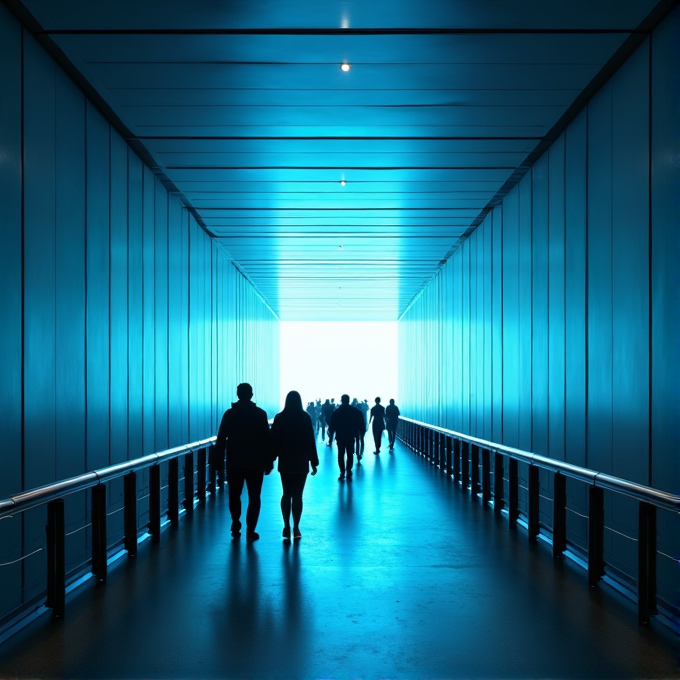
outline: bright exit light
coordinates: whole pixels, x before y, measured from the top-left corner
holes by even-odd
[[[345,62],[346,63],[342,63],[340,67],[343,72],[349,72],[351,68],[351,66],[350,64]]]
[[[394,398],[399,404],[397,391],[398,331],[397,322],[280,322],[280,370],[281,406],[289,390],[297,390],[301,394],[304,404],[319,399],[334,398],[338,404],[342,394],[346,393],[360,400],[366,399],[372,407],[376,396],[380,396],[383,404],[387,404],[390,398]]]

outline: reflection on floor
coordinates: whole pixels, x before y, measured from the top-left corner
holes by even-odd
[[[319,442],[321,465],[316,478],[308,478],[300,543],[283,542],[279,509],[280,481],[276,473],[265,479],[259,542],[231,541],[226,494],[221,494],[180,524],[179,530],[166,530],[160,546],[144,543],[136,560],[118,561],[106,586],[87,585],[69,599],[65,621],[38,620],[0,647],[0,677],[174,678],[185,677],[267,678],[424,677],[504,678],[508,677],[597,678],[678,677],[672,637],[658,625],[640,629],[633,607],[611,591],[587,589],[585,575],[567,564],[554,564],[546,546],[528,547],[525,534],[507,527],[419,458],[398,444],[394,453],[367,453],[352,482],[338,482],[334,451]]]

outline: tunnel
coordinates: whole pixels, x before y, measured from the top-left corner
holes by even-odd
[[[203,0],[1,0],[0,22],[0,677],[679,678],[680,588],[680,9],[673,0],[476,2]],[[352,480],[338,478],[335,448],[317,436],[319,474],[306,482],[302,540],[282,542],[278,472],[264,478],[257,543],[229,536],[230,512],[215,436],[240,383],[248,383],[270,422],[279,413],[282,322],[396,322],[398,330],[399,425],[394,449],[371,455],[371,434]],[[368,355],[381,352],[379,335],[351,338]]]

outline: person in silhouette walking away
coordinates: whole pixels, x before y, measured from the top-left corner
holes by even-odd
[[[322,407],[322,415],[325,425],[321,425],[324,429],[321,438],[325,440],[325,428],[330,426],[330,420],[332,415],[335,410],[335,405],[327,398]],[[329,446],[331,445],[329,436],[329,440],[325,443]]]
[[[388,432],[389,446],[389,450],[393,452],[400,413],[399,409],[396,405],[394,399],[390,399],[389,405],[385,408],[386,426]]]
[[[365,441],[366,421],[361,402],[360,403],[355,397],[352,401],[351,405],[359,410],[362,415],[364,425],[361,432],[357,433],[356,440],[357,465],[361,465],[361,462],[365,447]]]
[[[271,431],[271,448],[273,459],[278,459],[278,470],[281,476],[283,492],[281,500],[281,509],[284,523],[283,536],[286,540],[291,538],[290,516],[292,509],[293,523],[293,539],[300,539],[302,535],[299,527],[303,506],[302,495],[311,462],[312,476],[316,474],[319,463],[316,448],[316,441],[311,417],[303,410],[301,396],[296,390],[288,393],[283,411],[275,416]]]
[[[385,429],[385,424],[384,420],[385,414],[385,408],[381,405],[381,401],[380,397],[375,397],[375,406],[371,408],[371,418],[370,416],[369,425],[372,421],[372,430],[376,449],[374,452],[376,455],[380,453],[380,449],[383,429]]]
[[[317,428],[318,429],[317,415],[316,408],[314,402],[309,402],[306,409],[306,413],[309,415],[312,422],[313,430],[316,439]]]
[[[231,533],[234,538],[241,536],[241,496],[244,482],[247,486],[249,500],[246,516],[246,540],[253,541],[259,539],[256,529],[261,506],[261,491],[264,474],[269,474],[273,468],[268,448],[270,435],[267,414],[252,402],[253,391],[250,384],[242,383],[237,386],[237,400],[224,414],[218,433],[215,453],[219,461],[226,454],[226,465],[229,496],[229,507],[232,519]]]
[[[332,414],[329,425],[329,440],[331,444],[334,436],[337,442],[338,454],[338,462],[340,470],[339,481],[345,480],[345,475],[349,481],[352,476],[354,442],[360,432],[365,432],[363,416],[358,409],[350,405],[350,398],[347,394],[341,396],[341,404]]]

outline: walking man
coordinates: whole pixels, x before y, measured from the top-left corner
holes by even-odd
[[[248,490],[248,507],[246,517],[246,541],[254,541],[259,539],[256,529],[261,507],[261,491],[264,475],[270,473],[273,468],[268,449],[269,437],[269,428],[267,414],[252,402],[253,391],[250,384],[242,383],[237,386],[237,400],[225,413],[222,419],[216,442],[216,455],[218,460],[226,454],[226,464],[230,514],[232,518],[231,531],[232,537],[237,538],[241,536],[241,494],[245,482]]]
[[[394,448],[394,444],[396,439],[396,435],[400,413],[399,409],[396,405],[394,399],[390,399],[390,404],[385,408],[386,420],[386,424],[388,433],[389,445],[389,449],[391,452]]]
[[[335,409],[335,405],[327,398],[322,407],[322,439],[325,439],[325,431],[326,427],[330,427],[330,423],[331,417]],[[331,444],[330,437],[330,432],[328,442],[326,442],[329,447]]]
[[[354,443],[359,433],[365,432],[363,416],[358,409],[350,405],[350,398],[347,394],[341,396],[341,404],[332,414],[329,425],[329,440],[331,444],[334,436],[337,442],[338,454],[338,462],[340,470],[339,480],[342,481],[346,476],[349,481],[352,477]]]
[[[385,416],[385,408],[381,405],[381,401],[380,397],[375,397],[375,406],[371,408],[371,416],[369,421],[369,425],[372,420],[372,430],[376,449],[374,452],[376,455],[380,453],[380,449],[383,429],[385,429],[385,424],[384,420]]]

